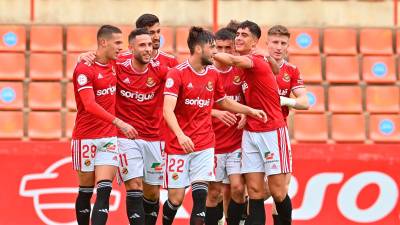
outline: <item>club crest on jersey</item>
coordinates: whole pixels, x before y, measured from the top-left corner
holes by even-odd
[[[289,82],[290,80],[290,76],[286,73],[285,72],[282,79],[286,82]]]
[[[146,86],[152,88],[150,87],[154,87],[156,84],[156,83],[152,77],[148,77],[146,82]]]
[[[241,85],[241,80],[240,76],[234,76],[233,80],[233,84],[237,85]]]
[[[206,89],[209,91],[213,91],[213,85],[212,81],[209,81],[207,84]]]

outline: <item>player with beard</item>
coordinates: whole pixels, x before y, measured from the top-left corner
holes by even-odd
[[[164,91],[164,102],[163,115],[169,127],[166,137],[166,162],[164,179],[165,186],[168,190],[168,198],[163,207],[163,225],[171,225],[178,209],[182,203],[185,195],[185,188],[191,185],[192,189],[193,206],[190,221],[191,225],[203,225],[206,209],[206,200],[208,189],[208,183],[215,180],[214,171],[214,155],[215,137],[212,129],[211,112],[214,102],[218,103],[221,109],[237,113],[243,113],[262,121],[261,124],[267,120],[263,111],[254,109],[226,98],[218,71],[211,65],[213,56],[216,52],[214,34],[199,27],[191,27],[188,38],[188,45],[191,55],[188,60],[174,68],[168,73]]]
[[[268,186],[275,203],[280,218],[284,225],[291,224],[291,220],[292,208],[291,201],[287,193],[286,181],[292,170],[290,140],[280,105],[279,89],[270,67],[263,56],[251,54],[261,36],[261,30],[256,23],[249,21],[243,21],[237,30],[235,42],[236,50],[241,56],[236,56],[224,53],[220,53],[216,54],[215,59],[221,63],[240,67],[244,69],[246,79],[243,87],[246,103],[250,107],[263,109],[268,114],[268,119],[267,123],[262,123],[252,118],[248,118],[243,135],[242,144],[242,167],[241,171],[245,177],[247,189],[249,196],[249,214],[246,223],[256,225],[265,225],[265,215],[264,202],[265,194],[264,179],[265,173],[268,177]],[[268,161],[269,158],[277,156],[279,160],[272,162]]]

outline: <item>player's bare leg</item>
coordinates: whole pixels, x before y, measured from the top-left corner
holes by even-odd
[[[184,199],[185,193],[185,188],[169,188],[168,191],[168,199],[164,202],[163,209],[163,225],[172,225],[174,219],[177,211]]]
[[[100,166],[95,166],[95,175],[97,186],[97,194],[96,201],[93,208],[92,219],[91,218],[92,225],[102,225],[106,223],[108,217],[109,205],[109,199],[112,188],[112,181],[114,178],[117,171],[117,166],[102,165]]]
[[[145,215],[143,205],[143,186],[142,184],[143,182],[141,177],[138,177],[125,181],[125,187],[127,192],[126,201],[126,207],[128,219],[130,224],[134,224],[143,225],[145,224]]]
[[[231,193],[230,193],[231,191],[230,184],[224,184],[223,195],[223,208],[224,214],[225,216],[229,215],[227,213],[229,204],[231,197]]]
[[[265,173],[261,172],[256,172],[252,173],[248,173],[244,174],[247,189],[249,198],[249,214],[245,224],[263,225],[265,220],[264,200],[265,196],[265,192],[264,179]]]
[[[144,182],[143,183],[143,196],[144,196],[143,200],[143,204],[145,215],[145,224],[148,225],[155,225],[156,223],[159,211],[159,206],[160,186],[158,185],[151,185]]]
[[[205,225],[217,225],[220,218],[219,219],[218,210],[218,205],[222,200],[222,196],[223,186],[222,182],[210,182],[210,184],[208,190],[207,198],[206,203],[206,210]]]
[[[276,211],[276,206],[274,202],[272,204],[272,213],[274,224],[275,225],[281,225],[277,210]],[[290,181],[291,180],[291,176],[288,174],[284,177],[286,177],[286,188],[288,191],[289,187]],[[270,196],[270,191],[269,193],[268,183],[266,183],[268,192],[268,199]]]
[[[285,173],[287,174],[282,174],[272,175],[268,176],[268,184],[271,195],[273,197],[280,224],[285,225],[290,225],[291,223],[291,218],[292,208],[291,201],[287,193],[288,193],[288,180],[290,183],[290,178],[291,174],[289,173]]]
[[[227,221],[228,225],[238,225],[242,219],[242,216],[245,210],[245,181],[242,175],[240,174],[232,174],[229,176],[230,184],[230,189],[231,197],[227,212]]]
[[[77,221],[79,225],[89,225],[90,220],[91,204],[91,199],[95,182],[95,177],[94,172],[84,172],[78,171],[79,189],[78,195],[75,204],[76,215]]]

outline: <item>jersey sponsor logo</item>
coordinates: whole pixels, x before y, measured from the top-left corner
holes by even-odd
[[[114,143],[110,142],[106,143],[103,147],[104,148],[108,151],[115,151],[116,149],[116,145]]]
[[[274,157],[274,153],[271,153],[267,155],[266,160],[272,160]]]
[[[210,99],[204,100],[206,99],[201,99],[198,97],[195,99],[185,99],[185,102],[183,102],[187,105],[197,106],[200,107],[200,108],[209,106],[211,101]]]
[[[242,84],[242,90],[244,94],[248,88],[248,84],[244,81]]]
[[[290,82],[290,78],[289,74],[285,73],[284,72],[283,78],[282,76],[283,81],[288,82]]]
[[[237,95],[232,96],[228,96],[226,97],[237,102],[240,102],[241,100],[241,95],[239,94]]]
[[[128,77],[124,79],[123,82],[123,83],[128,84],[130,84],[130,81]]]
[[[77,78],[77,81],[80,86],[82,86],[88,83],[88,80],[86,75],[84,74],[79,74]]]
[[[213,91],[213,85],[212,81],[208,81],[206,88],[208,91]]]
[[[288,93],[288,89],[278,89],[279,95],[282,96],[286,96]]]
[[[166,85],[165,83],[166,88],[171,88],[174,84],[174,80],[172,78],[168,78],[166,81]]]
[[[107,95],[109,94],[114,95],[114,94],[116,91],[116,86],[113,86],[109,87],[105,89],[97,90],[96,95],[98,96]]]
[[[150,87],[154,87],[156,84],[156,83],[152,77],[148,77],[146,82],[146,86],[152,88]]]
[[[120,92],[121,96],[128,98],[135,99],[140,102],[152,100],[154,98],[155,94],[155,92],[148,93],[144,93],[132,92],[124,90],[121,90]]]
[[[234,76],[233,80],[233,84],[236,85],[241,85],[241,80],[240,76]]]
[[[162,171],[162,168],[161,163],[153,163],[151,167],[153,169],[156,171]]]

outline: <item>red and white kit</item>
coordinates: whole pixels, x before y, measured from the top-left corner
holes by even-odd
[[[127,59],[117,61],[118,77],[116,113],[117,117],[133,126],[138,132],[139,136],[135,140],[127,139],[123,132],[118,132],[118,141],[121,157],[121,165],[119,169],[119,178],[124,181],[139,177],[144,177],[144,181],[149,184],[156,185],[161,185],[163,181],[163,162],[161,145],[160,126],[162,115],[161,107],[163,98],[164,81],[169,67],[159,65],[153,62],[149,63],[145,71],[141,72],[136,71],[132,66],[132,59]]]
[[[167,188],[180,188],[188,186],[194,181],[202,180],[205,181],[214,181],[214,157],[215,137],[212,127],[211,112],[214,102],[222,101],[225,97],[223,85],[218,72],[213,66],[207,66],[202,73],[196,72],[191,66],[187,60],[173,69],[168,73],[165,87],[164,94],[176,97],[177,101],[176,106],[174,111],[179,125],[185,134],[193,141],[195,148],[195,153],[186,154],[181,147],[174,133],[168,128],[166,135],[166,154],[167,152],[166,165],[165,184]]]
[[[216,143],[215,147],[216,177],[216,181],[219,182],[229,183],[228,176],[232,174],[240,174],[241,154],[241,143],[243,131],[242,129],[237,129],[238,122],[232,126],[228,126],[218,119],[213,117],[212,120],[213,128],[215,135]],[[223,84],[224,90],[228,98],[238,102],[244,104],[244,98],[241,87],[244,80],[244,75],[242,69],[235,67],[229,67],[229,69],[220,72],[220,78]],[[219,104],[214,104],[214,109],[220,110]],[[238,121],[241,119],[238,116]]]
[[[247,124],[243,133],[242,146],[243,153],[242,156],[242,173],[263,172],[269,175],[284,173],[288,173],[292,171],[292,160],[290,142],[288,133],[280,104],[279,91],[275,76],[272,72],[268,62],[266,62],[263,56],[257,55],[248,55],[252,62],[252,68],[244,70],[246,79],[243,85],[243,91],[245,96],[246,104],[251,107],[257,109],[261,109],[265,111],[269,120],[265,123],[254,118],[248,117]]]
[[[91,64],[79,62],[76,67],[73,75],[73,79],[75,98],[77,106],[77,115],[73,132],[71,145],[73,164],[74,169],[85,172],[94,170],[94,165],[107,165],[118,166],[117,132],[116,127],[111,123],[115,116],[115,97],[117,78],[116,76],[115,63],[111,62],[105,65],[98,62]],[[88,91],[85,89],[90,89],[93,93],[95,97],[95,102],[103,109],[96,109],[101,117],[96,116],[88,112],[83,103],[87,99],[82,99],[81,91]]]

